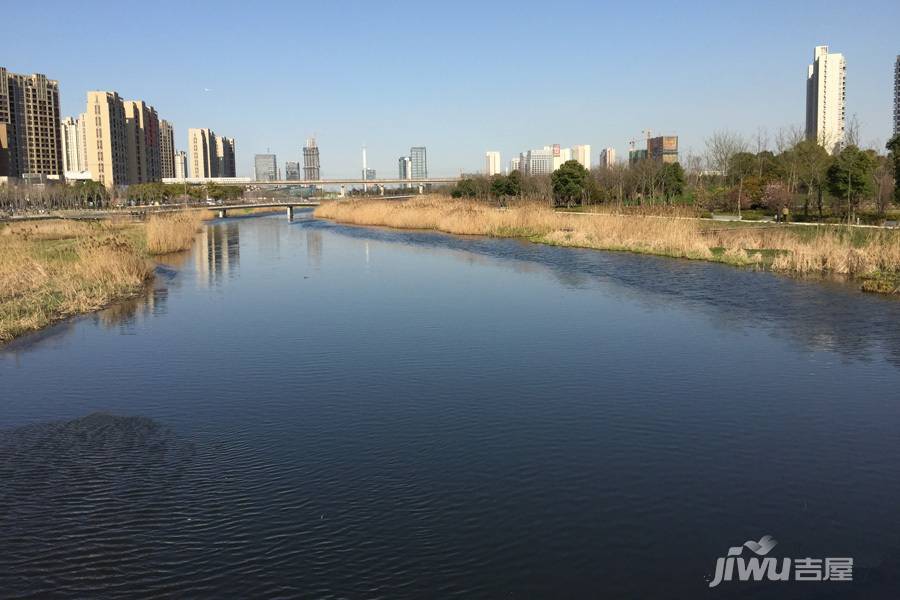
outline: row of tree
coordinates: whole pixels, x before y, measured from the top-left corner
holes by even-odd
[[[694,204],[703,209],[735,212],[756,209],[779,213],[787,211],[806,219],[833,217],[853,218],[862,207],[877,215],[884,215],[892,203],[900,204],[900,188],[895,183],[900,177],[900,136],[895,136],[886,146],[887,154],[849,144],[831,155],[820,145],[796,132],[788,144],[779,136],[779,150],[775,153],[759,142],[754,152],[750,150],[746,141],[729,132],[719,132],[708,139],[706,156],[688,156],[685,170],[681,164],[646,160],[588,171],[576,161],[568,161],[549,176],[527,176],[516,170],[508,175],[464,177],[452,190],[452,196],[492,199],[502,204],[514,196],[553,202],[556,206],[613,202],[623,204],[655,202]]]
[[[117,206],[166,204],[176,202],[200,202],[208,200],[227,202],[241,198],[246,190],[241,186],[226,186],[214,183],[204,184],[166,184],[158,182],[137,184],[112,192],[96,181],[77,181],[69,184],[58,184],[36,185],[10,183],[0,187],[0,210],[8,212],[22,212],[38,210],[103,209]]]

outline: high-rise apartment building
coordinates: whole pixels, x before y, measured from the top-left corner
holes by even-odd
[[[127,147],[126,158],[128,178],[127,184],[136,184],[160,181],[160,141],[159,120],[155,108],[140,100],[127,100],[123,102],[125,118],[126,143]]]
[[[427,156],[426,147],[422,146],[420,147],[412,147],[410,150],[411,172],[411,179],[427,179],[428,175],[427,168]]]
[[[188,167],[188,158],[185,151],[176,151],[174,155],[174,178],[183,180],[187,178],[189,172]]]
[[[125,110],[123,101],[116,92],[100,91],[89,91],[87,95],[86,111],[82,117],[84,121],[86,167],[93,179],[109,188],[129,184],[128,163],[128,153]]]
[[[4,178],[9,177],[9,152],[8,143],[7,124],[3,122],[0,122],[0,178]]]
[[[573,156],[572,149],[568,148],[561,148],[559,144],[555,144],[549,147],[552,151],[552,157],[551,172],[555,171],[561,167],[566,162],[572,159]]]
[[[304,180],[316,181],[321,179],[320,168],[320,159],[319,150],[317,146],[315,137],[307,138],[306,146],[303,148],[304,170]]]
[[[900,55],[898,55],[895,62],[894,81],[894,112],[893,110],[894,126],[893,131],[894,135],[900,135]]]
[[[23,75],[8,72],[6,68],[0,66],[0,123],[7,124],[8,162],[9,176],[20,177],[31,175],[62,176],[63,170],[60,128],[59,86],[57,81],[48,79],[42,74]]]
[[[611,168],[616,162],[616,154],[615,149],[610,147],[602,150],[599,157],[599,163],[602,168]]]
[[[255,176],[255,181],[274,181],[278,179],[277,159],[275,154],[258,154],[254,156]]]
[[[669,164],[678,162],[678,136],[658,136],[653,138],[647,138],[647,152],[646,156],[652,160]]]
[[[189,128],[188,136],[189,176],[193,178],[209,178],[218,176],[218,157],[216,145],[216,134],[207,128]]]
[[[845,133],[846,63],[842,53],[829,53],[828,46],[819,46],[815,48],[813,64],[808,65],[806,109],[806,135],[808,139],[814,140],[832,153],[843,143]]]
[[[85,162],[85,144],[83,138],[83,131],[84,129],[82,121],[73,117],[68,117],[60,123],[61,153],[64,173],[79,173],[87,170]]]
[[[300,163],[295,161],[286,161],[284,175],[286,180],[301,180],[301,170]]]
[[[163,120],[159,120],[159,143],[160,165],[160,174],[162,178],[170,178],[175,177],[175,163],[174,132],[173,127],[170,122]]]
[[[412,179],[412,173],[411,160],[409,156],[403,156],[398,159],[398,178],[404,180],[408,180]]]
[[[587,144],[577,145],[572,147],[572,158],[580,163],[584,168],[589,170],[591,167],[591,146]]]
[[[511,173],[514,171],[520,170],[521,166],[521,157],[515,157],[510,160],[509,165],[509,172]]]
[[[235,139],[221,136],[216,136],[216,171],[218,177],[236,177]]]
[[[490,176],[500,174],[501,170],[500,163],[501,165],[501,156],[499,151],[488,151],[485,155],[485,175]]]

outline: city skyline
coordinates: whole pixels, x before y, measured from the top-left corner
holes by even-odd
[[[884,143],[893,129],[893,69],[898,50],[889,26],[900,13],[895,3],[876,2],[877,20],[838,3],[827,3],[814,23],[803,6],[779,6],[778,22],[763,18],[764,11],[727,7],[664,7],[651,19],[639,19],[639,11],[619,6],[612,12],[590,5],[575,5],[584,18],[570,23],[555,15],[540,25],[552,37],[566,28],[585,33],[594,18],[648,34],[663,31],[678,12],[679,34],[663,49],[653,42],[645,51],[625,53],[622,34],[611,30],[595,43],[600,54],[620,58],[567,66],[542,58],[533,66],[541,76],[528,80],[509,73],[492,73],[498,84],[477,95],[453,90],[473,77],[470,67],[480,58],[464,45],[475,33],[461,34],[447,23],[432,31],[410,31],[409,37],[431,44],[416,64],[432,61],[440,69],[429,69],[419,89],[362,102],[355,90],[372,78],[372,61],[385,59],[402,40],[384,40],[354,24],[346,24],[352,45],[373,50],[360,67],[330,52],[334,45],[324,33],[312,32],[316,44],[304,44],[318,59],[291,78],[281,78],[270,94],[248,96],[271,71],[249,73],[250,85],[244,86],[236,74],[246,62],[244,41],[223,51],[229,60],[174,67],[143,58],[131,69],[114,68],[123,60],[108,51],[85,61],[86,54],[52,52],[53,47],[75,43],[94,48],[106,43],[77,36],[79,14],[65,27],[50,23],[53,43],[26,53],[16,50],[28,46],[26,32],[15,29],[1,42],[10,72],[43,74],[60,83],[61,118],[80,115],[86,90],[116,90],[125,98],[142,98],[175,126],[175,150],[187,150],[187,130],[198,125],[229,131],[242,143],[236,174],[250,175],[253,155],[268,148],[286,160],[303,160],[299,148],[307,136],[317,135],[322,152],[322,177],[351,176],[359,172],[358,149],[364,139],[368,145],[370,165],[380,172],[394,172],[397,158],[414,142],[430,147],[430,171],[437,177],[482,170],[485,148],[497,149],[503,157],[512,157],[524,148],[539,148],[550,140],[569,147],[576,142],[614,148],[619,156],[627,155],[628,143],[646,129],[678,133],[682,154],[703,152],[705,137],[726,128],[751,138],[763,126],[772,140],[780,127],[804,127],[805,88],[802,81],[813,47],[827,45],[848,58],[847,117],[858,117],[862,144]],[[249,28],[286,27],[224,9],[209,17],[214,23],[232,29],[236,20]],[[739,16],[747,32],[764,31],[770,39],[747,54],[747,41],[718,31]],[[173,42],[191,49],[197,42],[187,24],[199,7],[190,7],[185,21],[172,23]],[[506,27],[522,29],[505,37],[504,46],[526,37],[539,26],[514,13]],[[358,9],[376,25],[403,26],[406,17],[390,17],[365,4]],[[125,39],[141,48],[145,43],[131,24],[110,32],[111,43]],[[284,49],[286,57],[297,42],[269,35],[269,46]],[[317,95],[303,94],[304,79],[313,75],[321,80]],[[332,7],[310,8],[319,19],[340,19]],[[665,86],[665,102],[641,89],[650,84]],[[11,12],[23,21],[38,8],[15,5]],[[659,71],[659,56],[673,56],[671,68]],[[508,16],[507,6],[490,6],[490,14]],[[494,25],[473,23],[480,38]],[[288,15],[299,8],[283,6]]]

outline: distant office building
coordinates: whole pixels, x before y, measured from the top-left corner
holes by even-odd
[[[22,177],[28,175],[63,176],[62,146],[60,136],[59,86],[57,81],[48,79],[42,74],[25,75],[10,73],[4,67],[0,67],[0,123],[6,124],[8,172],[11,177]]]
[[[257,154],[254,159],[255,171],[255,181],[273,181],[278,180],[277,159],[275,154]]]
[[[555,171],[566,162],[572,159],[573,154],[572,149],[566,148],[561,148],[559,144],[555,144],[550,147],[552,151],[552,159],[551,172]]]
[[[510,160],[509,165],[509,172],[511,173],[514,171],[520,170],[521,161],[520,157],[515,157]]]
[[[490,176],[500,174],[501,170],[500,163],[501,165],[501,159],[500,152],[496,151],[487,151],[485,157],[485,175]]]
[[[186,179],[188,175],[188,158],[185,151],[176,151],[174,154],[174,177],[177,179]]]
[[[363,179],[367,181],[376,179],[376,169],[366,168],[362,172]]]
[[[159,143],[160,165],[160,174],[162,178],[170,178],[175,177],[175,161],[174,138],[174,131],[171,123],[165,120],[159,120]]]
[[[898,55],[895,63],[894,86],[894,130],[893,128],[894,135],[900,135],[900,55]]]
[[[218,177],[236,177],[235,143],[234,138],[230,138],[221,136],[216,136],[216,167]]]
[[[808,66],[806,109],[806,135],[808,139],[815,140],[832,154],[843,143],[845,132],[845,95],[846,63],[842,54],[828,52],[828,46],[817,46],[814,52],[814,62]]]
[[[306,145],[303,149],[304,169],[304,180],[316,181],[321,179],[320,166],[320,157],[319,150],[317,146],[316,139],[313,137],[307,139]]]
[[[72,117],[68,117],[61,122],[60,127],[61,151],[64,173],[76,173],[86,171],[84,141],[82,138],[83,126],[79,119]]]
[[[616,153],[614,148],[606,148],[601,151],[599,158],[599,163],[602,168],[611,168],[616,162]]]
[[[580,163],[584,168],[589,170],[591,167],[591,146],[587,144],[577,145],[572,147],[572,158]]]
[[[300,163],[296,161],[286,161],[285,166],[284,175],[286,180],[301,180],[301,170]]]
[[[86,111],[82,118],[86,121],[85,126],[86,166],[93,179],[109,188],[129,184],[128,151],[124,102],[116,92],[104,91],[89,91],[87,95]]]
[[[160,181],[159,118],[155,109],[141,100],[127,100],[123,102],[126,125],[126,159],[129,184],[135,184]]]
[[[629,152],[629,165],[633,166],[639,162],[647,159],[648,155],[648,151],[645,149],[636,149],[632,148]]]
[[[653,160],[665,163],[673,163],[678,162],[678,136],[659,136],[652,138],[647,138],[647,157]]]
[[[0,121],[0,178],[4,178],[9,177],[9,152],[8,143],[7,124]]]
[[[427,168],[427,158],[426,147],[422,146],[423,147],[412,147],[410,150],[411,172],[411,179],[427,179],[428,175]]]
[[[408,180],[412,179],[412,173],[411,160],[409,156],[403,156],[398,159],[398,178],[402,180]]]
[[[562,152],[558,145],[555,146],[546,146],[542,149],[536,150],[531,150],[520,154],[520,170],[527,175],[550,175],[553,171],[554,160],[560,160]]]

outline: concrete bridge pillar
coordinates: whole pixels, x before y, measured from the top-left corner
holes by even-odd
[[[224,209],[219,209],[218,212],[218,218],[226,218],[227,214],[227,211]]]
[[[385,189],[384,185],[379,185],[379,194],[383,196],[384,194],[385,196]]]
[[[421,184],[419,184],[418,187],[418,194],[422,194],[424,191],[424,186]]]
[[[343,198],[347,195],[346,194],[345,185],[341,185],[340,188],[340,197]]]
[[[289,221],[294,219],[294,207],[289,205],[286,209],[286,214]]]

